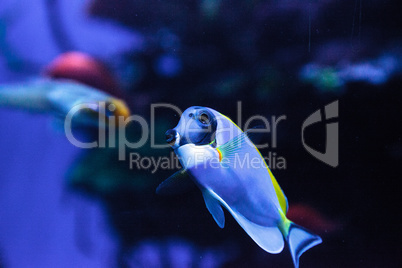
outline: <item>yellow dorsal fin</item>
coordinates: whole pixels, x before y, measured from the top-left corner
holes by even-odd
[[[269,173],[278,199],[280,206],[284,214],[285,215],[286,215],[288,207],[288,204],[287,199],[284,193],[273,175],[269,168],[267,167]]]

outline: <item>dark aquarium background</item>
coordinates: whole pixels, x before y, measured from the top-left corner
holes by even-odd
[[[0,0],[0,84],[8,84],[37,79],[72,79],[125,99],[133,113],[151,122],[151,104],[170,103],[183,110],[194,105],[211,107],[237,122],[240,109],[243,129],[248,118],[258,114],[268,119],[286,116],[276,127],[276,145],[260,151],[263,156],[269,157],[271,169],[289,200],[288,218],[322,236],[323,243],[307,251],[300,259],[300,267],[401,267],[400,189],[402,154],[402,47],[400,2],[395,0],[312,1],[236,0],[86,0]],[[294,267],[288,249],[277,255],[269,254],[257,246],[225,210],[226,225],[223,230],[218,227],[206,208],[200,191],[196,188],[174,195],[162,196],[155,193],[156,186],[179,169],[173,166],[156,170],[130,167],[130,154],[135,153],[144,158],[174,158],[172,150],[153,148],[150,138],[140,149],[126,149],[126,161],[118,161],[118,148],[79,149],[70,143],[52,115],[0,108],[0,267]],[[304,129],[305,144],[321,152],[326,150],[326,123],[339,123],[339,164],[335,167],[326,164],[309,154],[302,143],[302,127],[304,120],[320,108],[324,119],[324,106],[337,101],[339,106],[339,116]],[[164,132],[178,124],[179,115],[171,109],[155,109],[152,133],[157,144],[165,144]],[[135,122],[127,126],[126,135],[133,143],[141,137],[142,129]],[[96,139],[98,130],[87,130],[81,138]],[[273,131],[262,138],[272,145]],[[250,125],[262,123],[255,119]]]

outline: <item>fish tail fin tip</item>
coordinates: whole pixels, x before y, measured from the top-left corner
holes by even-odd
[[[319,236],[312,233],[306,229],[296,224],[291,223],[286,240],[287,240],[292,257],[295,267],[298,268],[299,264],[299,259],[302,254],[309,249],[321,243],[322,239]]]

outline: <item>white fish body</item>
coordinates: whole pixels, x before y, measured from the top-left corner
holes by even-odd
[[[243,144],[249,147],[244,149],[245,154],[238,154],[231,159],[233,162],[220,161],[218,150],[209,145],[205,145],[197,146],[193,144],[182,145],[176,150],[182,165],[192,176],[194,180],[201,190],[208,208],[220,227],[223,228],[224,224],[224,216],[221,205],[225,207],[258,245],[270,253],[277,253],[281,252],[284,246],[283,236],[277,227],[281,220],[279,201],[269,174],[264,162],[257,163],[261,158],[257,150],[249,145]],[[254,168],[245,168],[249,163],[242,158],[249,154],[249,159],[256,159]]]
[[[186,174],[190,174],[192,179],[201,190],[207,207],[218,225],[223,229],[225,222],[222,206],[226,208],[251,238],[264,250],[271,253],[280,253],[284,247],[284,241],[288,243],[295,267],[299,265],[299,258],[305,251],[322,242],[321,238],[300,226],[295,224],[286,218],[288,206],[286,197],[258,150],[248,137],[248,133],[244,133],[229,118],[210,108],[197,106],[193,106],[184,111],[178,125],[173,129],[166,131],[167,141],[175,151],[184,169],[170,177],[158,187],[157,192],[162,193],[182,183]]]

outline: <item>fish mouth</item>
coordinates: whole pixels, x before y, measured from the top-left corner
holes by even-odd
[[[172,147],[172,149],[176,150],[177,149],[181,146],[180,144],[180,140],[181,140],[179,132],[175,131],[175,133],[173,137],[169,140],[167,140],[168,144]]]

